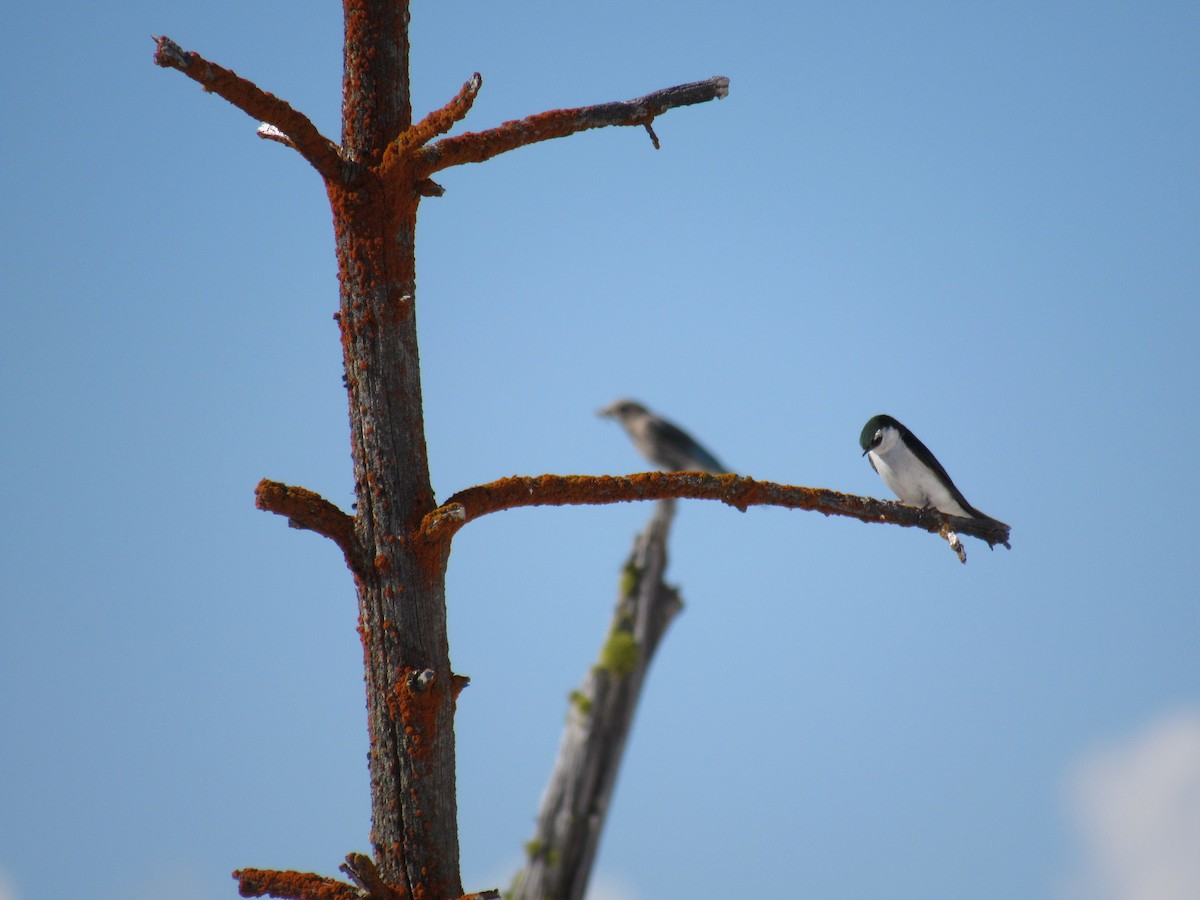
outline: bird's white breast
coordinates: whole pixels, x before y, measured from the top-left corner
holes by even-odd
[[[911,452],[893,429],[887,429],[880,446],[870,451],[869,455],[880,477],[904,504],[923,508],[932,507],[948,514],[965,517],[972,517],[954,498],[938,477]]]

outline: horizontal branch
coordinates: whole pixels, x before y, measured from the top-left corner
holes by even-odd
[[[252,869],[241,869],[232,873],[238,884],[239,895],[243,897],[272,897],[287,900],[363,900],[364,895],[355,886],[313,873]]]
[[[287,139],[282,140],[272,134],[269,138],[293,147],[328,181],[342,181],[344,176],[341,154],[336,144],[322,135],[310,119],[290,106],[287,102],[261,89],[253,83],[218,65],[208,61],[196,53],[187,51],[165,36],[157,36],[154,62],[161,67],[176,69],[196,81],[207,91],[217,94],[253,118],[271,125]]]
[[[291,527],[310,530],[330,538],[342,549],[349,567],[357,574],[366,571],[365,559],[355,533],[355,519],[312,490],[263,479],[256,488],[255,493],[257,508],[288,517]]]
[[[373,860],[364,854],[350,853],[339,869],[354,881],[354,885],[311,873],[247,868],[231,873],[238,884],[239,895],[243,897],[272,897],[284,900],[407,900],[407,892],[389,885],[382,879]],[[499,891],[490,890],[462,896],[459,900],[501,900]]]
[[[764,505],[807,510],[873,522],[920,528],[939,535],[945,528],[978,538],[988,544],[1009,546],[1009,528],[995,521],[950,516],[933,509],[920,509],[896,503],[823,489],[778,484],[735,475],[715,475],[691,472],[652,472],[623,476],[563,476],[551,475],[506,478],[460,491],[424,518],[422,531],[428,541],[448,540],[463,524],[487,514],[518,507],[553,505],[589,505],[673,498],[718,500],[743,511],[750,507]]]
[[[426,176],[454,165],[481,162],[508,151],[542,141],[605,126],[649,126],[657,116],[673,108],[724,98],[729,91],[729,78],[715,76],[707,80],[663,89],[633,100],[613,102],[580,108],[551,110],[517,120],[506,122],[495,128],[480,132],[470,132],[442,139],[423,148],[419,153],[421,173]]]

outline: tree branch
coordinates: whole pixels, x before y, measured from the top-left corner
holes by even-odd
[[[312,873],[251,869],[233,871],[233,876],[238,882],[238,894],[243,897],[262,897],[267,896],[289,900],[364,900],[364,895],[352,885]]]
[[[340,870],[356,884],[366,896],[380,900],[405,900],[405,895],[386,884],[380,875],[372,859],[364,854],[352,853],[346,856],[345,862],[339,866]]]
[[[434,138],[447,132],[468,114],[482,86],[482,75],[475,73],[463,86],[458,94],[441,109],[431,112],[399,138],[414,147],[422,146]]]
[[[565,476],[551,475],[506,478],[460,491],[424,518],[421,531],[429,541],[448,541],[463,524],[484,515],[515,507],[601,504],[673,498],[718,500],[743,511],[752,506],[767,505],[806,510],[854,518],[864,521],[920,528],[936,534],[946,527],[994,545],[1009,546],[1009,528],[995,521],[949,516],[932,509],[920,509],[896,503],[823,489],[762,482],[747,477],[686,472],[650,472],[625,476]]]
[[[397,183],[398,179],[402,182],[405,176],[397,173],[405,173],[419,195],[436,197],[444,195],[444,188],[424,174],[413,174],[416,170],[413,161],[418,151],[432,139],[448,131],[468,114],[482,85],[482,76],[475,72],[453,99],[442,108],[430,113],[417,124],[402,132],[389,144],[384,153],[381,174],[385,182]]]
[[[683,605],[677,592],[663,581],[667,560],[666,541],[675,501],[660,501],[646,529],[635,538],[633,550],[623,570],[613,620],[595,665],[589,670],[580,689],[573,692],[556,763],[540,805],[534,837],[526,846],[528,862],[515,881],[509,900],[540,900],[547,897],[575,900],[584,896],[598,845],[615,788],[617,775],[647,672],[660,640]]]
[[[311,490],[264,479],[256,486],[255,495],[257,508],[288,517],[290,525],[295,528],[310,530],[332,539],[342,550],[348,565],[355,574],[360,575],[367,569],[367,561],[355,534],[353,517],[346,514],[333,504]]]
[[[407,900],[408,894],[389,885],[380,876],[373,860],[364,854],[350,853],[339,869],[354,881],[353,885],[311,873],[253,869],[242,869],[231,873],[238,882],[239,895],[243,897],[259,897],[268,896],[285,900]],[[500,893],[494,889],[462,896],[459,900],[500,900]]]
[[[633,100],[606,103],[582,108],[552,110],[509,122],[483,132],[470,132],[440,140],[419,150],[420,171],[425,177],[453,165],[482,162],[507,151],[545,140],[562,137],[598,127],[639,125],[649,127],[654,118],[672,108],[724,98],[728,94],[729,79],[720,75],[707,80],[663,89]]]
[[[287,139],[281,141],[277,135],[262,135],[294,148],[311,164],[326,181],[343,181],[346,176],[338,146],[321,134],[312,121],[283,101],[229,70],[206,60],[197,53],[185,51],[166,36],[156,36],[155,63],[161,67],[177,69],[200,84],[206,91],[215,93],[252,117],[272,126]]]

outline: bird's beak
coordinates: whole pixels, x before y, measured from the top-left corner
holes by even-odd
[[[863,451],[862,456],[866,456],[868,452],[869,454],[870,449],[869,447]]]

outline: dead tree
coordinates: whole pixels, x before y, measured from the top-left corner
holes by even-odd
[[[729,80],[718,77],[653,92],[635,100],[544,112],[479,132],[445,136],[469,111],[483,83],[476,73],[445,106],[414,123],[409,99],[408,0],[343,0],[345,22],[343,123],[340,144],[321,134],[309,118],[262,88],[162,36],[156,39],[155,63],[178,70],[261,122],[258,135],[297,150],[322,177],[333,213],[340,288],[339,312],[357,504],[352,516],[308,490],[265,480],[257,487],[257,505],[332,539],[341,549],[355,582],[365,662],[372,813],[371,856],[352,852],[341,867],[349,883],[302,872],[244,869],[235,873],[242,895],[299,898],[461,898],[457,828],[453,715],[463,680],[450,671],[446,622],[445,575],[450,543],[459,527],[482,514],[519,505],[587,504],[684,497],[720,500],[740,508],[767,503],[919,527],[957,539],[951,528],[996,544],[1008,539],[974,522],[822,490],[781,486],[733,476],[648,473],[624,478],[543,476],[502,481],[467,489],[438,506],[431,489],[426,452],[416,329],[414,235],[419,202],[443,193],[432,177],[448,167],[487,159],[533,143],[604,126],[643,126],[657,148],[652,122],[670,109],[725,97]]]

